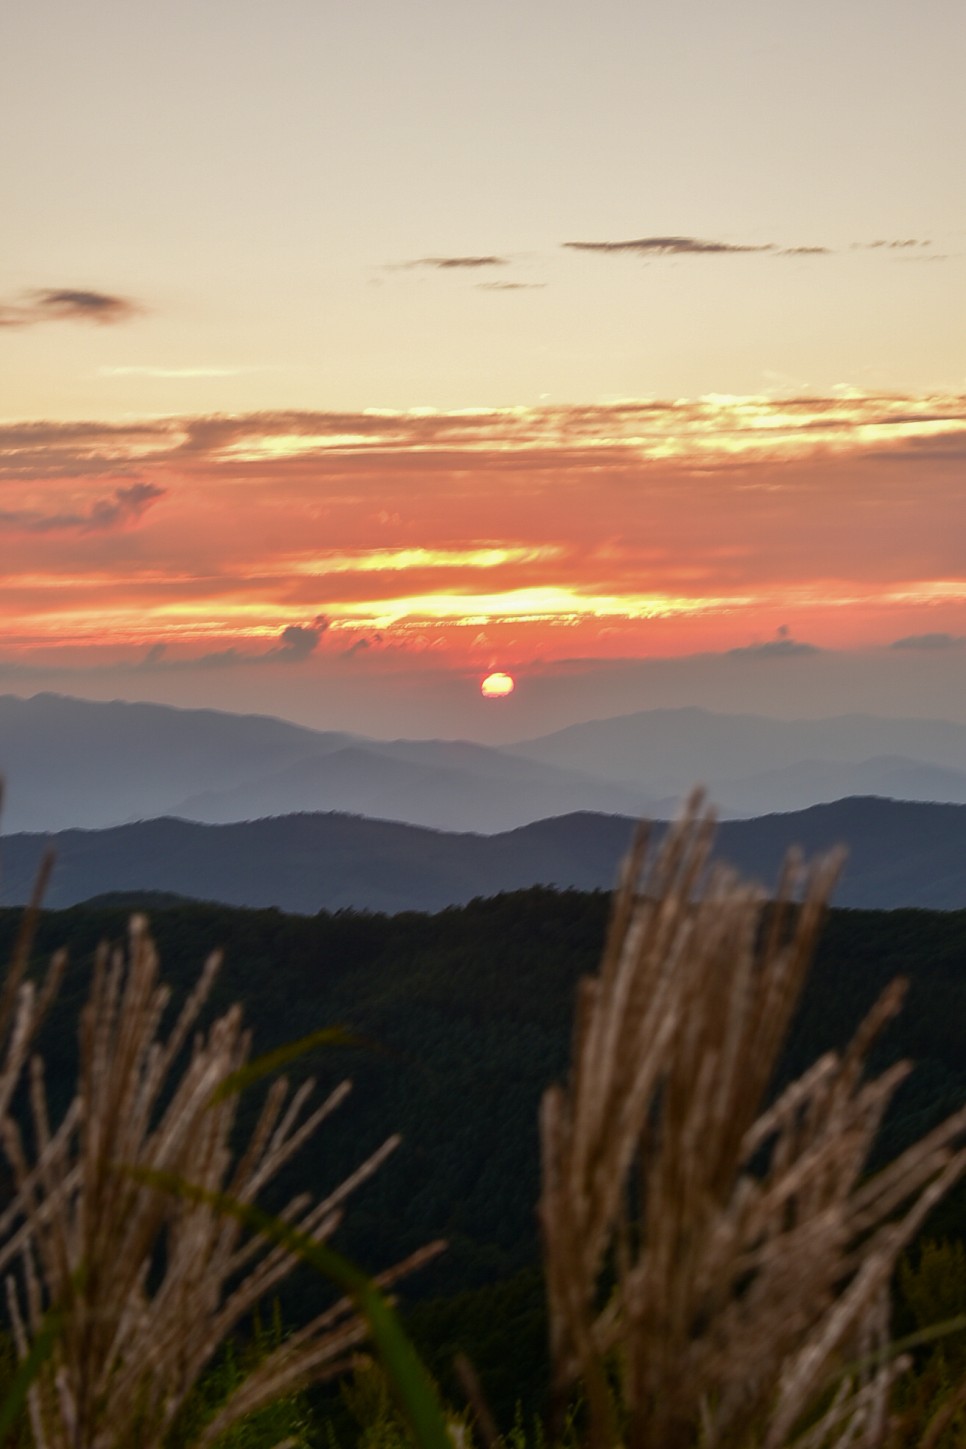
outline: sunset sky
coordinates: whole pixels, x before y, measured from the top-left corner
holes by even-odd
[[[511,737],[611,712],[673,703],[815,715],[849,708],[966,718],[966,219],[963,208],[965,10],[961,0],[678,0],[495,0],[486,8],[436,1],[197,0],[13,0],[2,20],[3,247],[0,256],[0,691],[50,690],[255,710],[368,733]],[[512,697],[482,700],[478,683],[492,669],[518,679]]]

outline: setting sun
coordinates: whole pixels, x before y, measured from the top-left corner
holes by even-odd
[[[480,687],[483,698],[494,699],[504,698],[513,692],[515,685],[515,681],[510,675],[500,672],[496,672],[487,676],[482,682]]]

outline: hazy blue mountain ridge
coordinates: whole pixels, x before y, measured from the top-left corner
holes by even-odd
[[[341,747],[353,738],[340,733],[325,735],[270,717],[228,714],[208,709],[188,710],[124,701],[94,702],[52,694],[40,694],[28,699],[0,695],[0,770],[6,779],[4,825],[8,829],[59,829],[72,825],[94,827],[167,813],[188,792],[239,785],[254,773],[281,768],[314,750]]]
[[[339,731],[315,731],[272,718],[156,705],[85,701],[47,694],[26,700],[0,696],[0,766],[8,785],[3,824],[10,831],[90,829],[168,815],[217,824],[303,812],[344,812],[447,830],[496,833],[576,811],[669,818],[696,780],[704,783],[725,816],[755,816],[860,795],[966,804],[966,725],[931,720],[886,720],[857,715],[823,720],[783,720],[713,714],[699,709],[655,710],[571,727],[552,735],[502,748],[449,740],[373,740]]]
[[[171,813],[212,824],[310,810],[341,811],[443,829],[499,832],[547,815],[582,809],[611,812],[653,813],[656,804],[637,789],[595,780],[553,767],[516,759],[482,747],[453,745],[449,742],[365,742],[301,760],[272,775],[220,792],[208,791],[181,802]]]
[[[810,761],[859,765],[885,755],[966,772],[966,724],[930,719],[896,719],[860,714],[814,719],[783,720],[760,716],[718,714],[696,707],[651,710],[574,725],[548,735],[515,743],[510,748],[514,754],[614,781],[643,780],[663,794],[677,794],[695,780],[736,781]]]
[[[493,835],[447,832],[332,813],[305,814],[214,826],[166,818],[95,831],[65,831],[51,837],[58,858],[47,902],[53,907],[65,906],[108,892],[159,891],[234,905],[268,907],[304,914],[350,907],[375,911],[432,910],[538,884],[585,889],[611,888],[635,824],[629,817],[576,813]],[[966,807],[856,798],[791,814],[725,822],[719,831],[718,855],[770,886],[784,852],[796,844],[810,856],[844,842],[850,853],[835,900],[840,905],[887,909],[904,906],[950,909],[966,907]],[[20,834],[3,840],[0,905],[25,901],[47,836]]]
[[[743,779],[714,779],[713,791],[716,804],[726,814],[749,816],[770,812],[804,809],[814,804],[829,803],[852,795],[875,796],[891,799],[966,804],[966,772],[897,756],[880,756],[857,762],[808,760],[776,769],[764,771]]]
[[[639,786],[618,785],[465,741],[376,741],[343,732],[319,732],[270,718],[118,701],[94,702],[43,693],[27,700],[0,695],[0,770],[8,779],[3,825],[12,832],[96,828],[167,815],[217,823],[313,810],[340,810],[442,828],[499,831],[546,816],[576,810],[654,812],[656,804]]]

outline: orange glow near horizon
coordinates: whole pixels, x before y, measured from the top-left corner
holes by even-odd
[[[966,575],[962,560],[962,464],[966,451],[966,398],[849,396],[818,398],[712,398],[531,409],[297,414],[151,419],[123,424],[0,424],[0,535],[6,539],[0,602],[5,661],[30,665],[52,658],[81,667],[113,660],[144,668],[231,667],[255,660],[292,667],[326,658],[370,670],[415,655],[455,669],[496,652],[509,665],[536,658],[664,656],[743,647],[762,640],[785,652],[801,641],[828,648],[883,644],[908,635],[966,635]]]

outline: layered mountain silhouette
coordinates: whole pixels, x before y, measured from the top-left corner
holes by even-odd
[[[679,798],[697,779],[708,785],[721,808],[736,815],[795,809],[852,795],[881,795],[891,798],[966,803],[966,725],[947,721],[888,718],[858,714],[810,720],[782,720],[749,715],[721,715],[697,707],[647,711],[580,724],[513,746],[514,753],[541,763],[584,772],[604,781],[642,781],[652,798]]]
[[[789,721],[712,713],[699,709],[654,710],[581,725],[498,749],[459,740],[375,740],[343,732],[313,730],[268,717],[116,701],[95,702],[42,693],[29,699],[0,695],[0,769],[8,781],[3,823],[7,831],[55,831],[70,827],[95,828],[169,815],[207,823],[225,823],[297,812],[337,811],[455,831],[498,833],[543,819],[579,812],[669,817],[695,781],[703,781],[725,815],[748,816],[792,810],[853,795],[875,795],[897,799],[966,803],[966,724],[852,715],[830,719]]]
[[[98,703],[43,693],[28,699],[0,696],[0,769],[8,782],[3,824],[9,831],[99,827],[168,814],[213,823],[308,811],[341,810],[446,829],[500,831],[551,815],[581,810],[656,813],[657,805],[638,784],[624,785],[472,743],[455,741],[378,741],[340,732],[317,732],[271,718],[116,701]]]
[[[399,823],[334,814],[304,814],[216,826],[166,818],[95,831],[64,831],[51,837],[57,858],[47,902],[52,907],[68,906],[107,893],[160,892],[240,906],[272,907],[303,914],[350,907],[374,911],[436,910],[480,897],[540,884],[584,889],[611,888],[636,822],[626,817],[579,813],[542,821],[497,835],[441,832]],[[766,885],[773,883],[785,850],[797,844],[810,856],[843,842],[850,853],[836,897],[837,905],[883,908],[915,906],[939,909],[966,908],[966,806],[924,804],[857,798],[790,814],[724,823],[719,833],[718,854]],[[41,835],[19,834],[2,841],[1,905],[25,902],[47,839]]]
[[[191,819],[215,822],[249,819],[308,809],[336,810],[447,829],[495,832],[553,814],[589,809],[612,813],[631,809],[654,814],[657,804],[639,789],[592,778],[466,742],[359,741],[304,759],[264,778],[227,790],[206,792],[179,802],[173,813]]]

